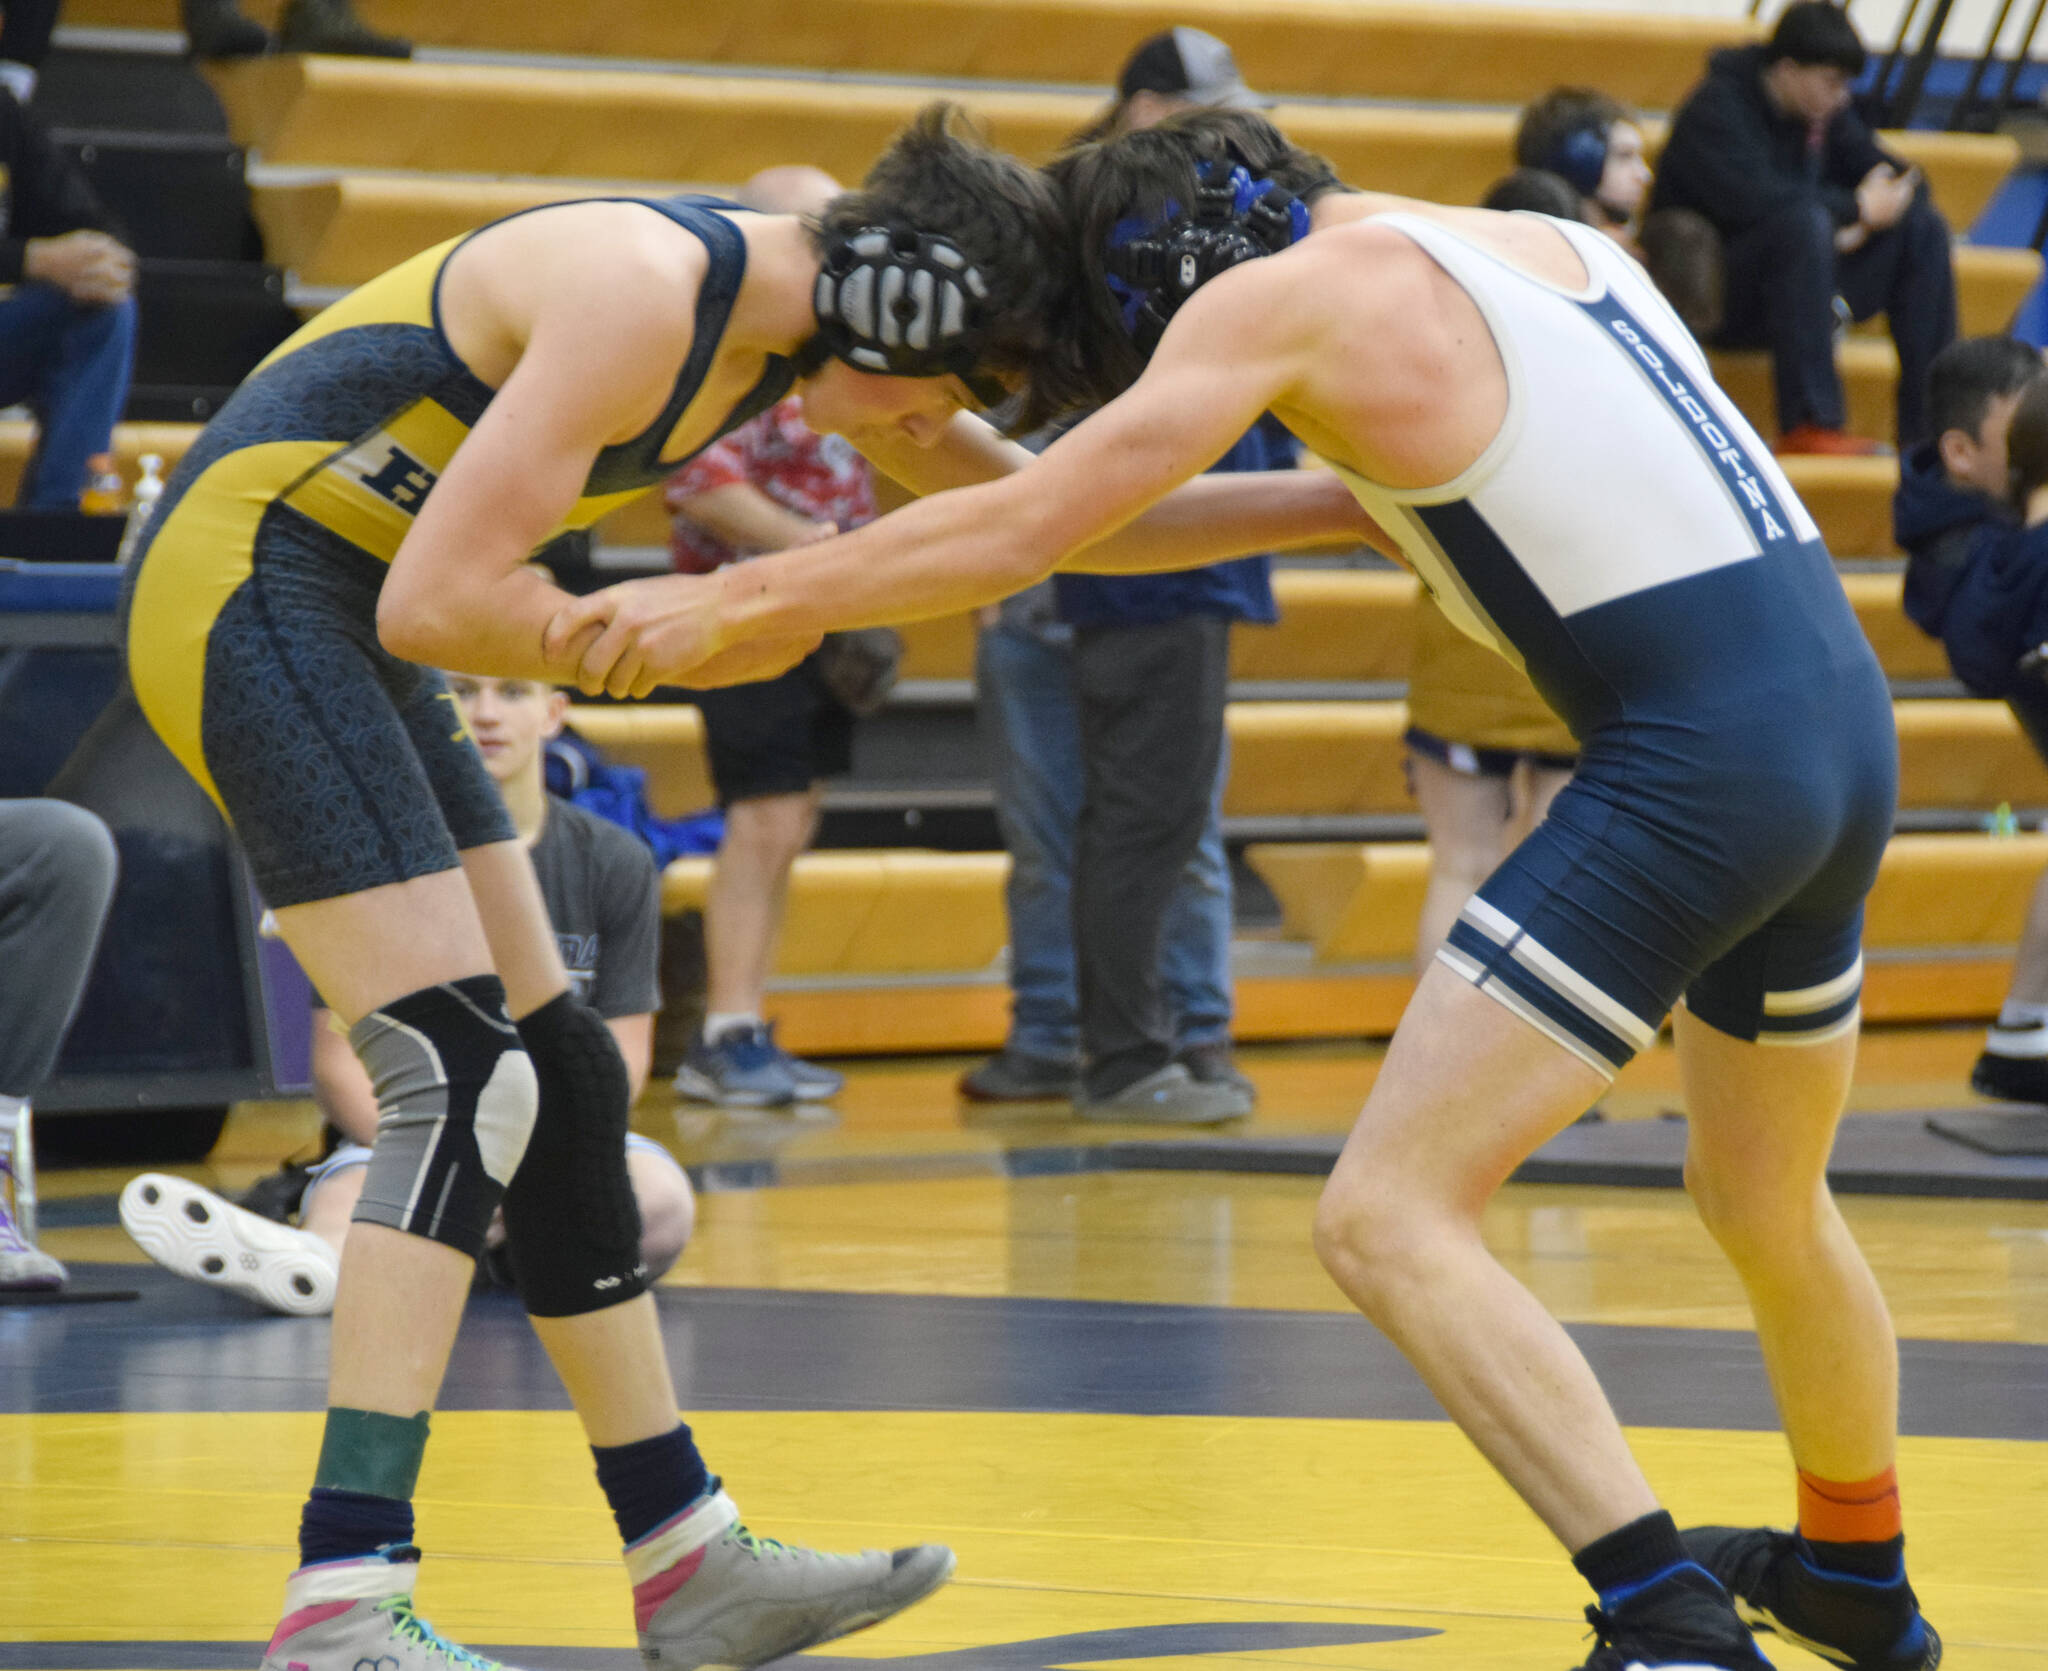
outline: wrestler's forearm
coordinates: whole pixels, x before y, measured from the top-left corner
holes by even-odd
[[[523,565],[489,580],[465,575],[460,583],[433,588],[407,588],[388,581],[378,611],[378,634],[385,648],[406,659],[452,672],[554,683],[574,682],[582,646],[552,661],[543,651],[542,636],[557,612],[574,600],[537,569]]]
[[[1066,572],[1135,573],[1186,569],[1251,554],[1339,540],[1365,541],[1374,531],[1349,491],[1327,471],[1281,471],[1261,473],[1203,475],[1187,482],[1119,530],[1061,559],[1057,566]]]
[[[1061,551],[1048,520],[1019,510],[1001,483],[944,493],[919,501],[854,532],[809,547],[729,566],[718,571],[717,640],[727,644],[910,621],[955,613],[1006,598],[1051,571]]]

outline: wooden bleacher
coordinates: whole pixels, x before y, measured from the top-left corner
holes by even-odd
[[[1225,816],[1234,819],[1396,818],[1415,814],[1403,769],[1406,704],[1398,699],[1328,701],[1236,701],[1226,711],[1233,766],[1224,801]],[[2048,773],[2004,705],[1965,699],[1936,699],[1894,703],[1901,758],[1900,805],[1907,810],[1990,809],[2000,804],[2048,810]],[[712,801],[697,710],[686,706],[575,706],[569,720],[579,733],[619,761],[647,770],[649,806],[660,816],[677,817],[704,809]]]
[[[1000,0],[694,0],[686,7],[658,0],[364,0],[360,11],[373,26],[433,46],[495,51],[911,75],[957,80],[985,78],[1095,85],[1143,36],[1181,23],[1225,34],[1255,86],[1297,94],[1518,104],[1555,85],[1593,83],[1645,109],[1668,108],[1696,80],[1707,51],[1755,38],[1755,26],[1740,20],[1373,3],[1369,0],[1290,0],[1246,5],[1234,0]],[[179,28],[176,0],[69,0],[65,20],[73,25],[170,30]],[[251,0],[244,9],[259,19],[274,20],[281,0]]]
[[[264,164],[254,206],[273,255],[305,286],[344,287],[497,215],[569,195],[730,183],[769,163],[803,160],[854,180],[900,124],[932,95],[960,97],[987,120],[996,142],[1041,159],[1101,107],[1101,79],[1139,37],[1178,22],[1210,26],[1231,40],[1250,81],[1281,97],[1276,119],[1360,184],[1449,201],[1473,201],[1508,165],[1514,106],[1558,83],[1598,84],[1656,114],[1697,80],[1707,50],[1754,36],[1747,21],[1309,0],[723,0],[361,0],[371,23],[431,45],[496,54],[556,54],[550,62],[379,61],[281,57],[214,72],[236,134]],[[1001,1037],[1006,995],[991,966],[1003,941],[1001,854],[861,853],[812,854],[799,863],[775,1006],[786,1043],[803,1050],[979,1047]],[[1261,868],[1286,878],[1302,970],[1254,973],[1239,988],[1244,1037],[1385,1030],[1398,1012],[1423,877],[1418,848],[1394,845],[1259,849]],[[1872,1016],[1979,1014],[2002,987],[2003,949],[2044,856],[2038,839],[1900,836],[1871,905]],[[1399,765],[1404,706],[1390,695],[1376,700],[1233,702],[1231,816],[1277,820],[1413,816]],[[1281,625],[1236,634],[1233,677],[1263,685],[1400,685],[1416,583],[1386,570],[1284,569]],[[2048,778],[2000,705],[1921,699],[1896,703],[1907,807],[1969,814],[1997,805],[2048,806]],[[617,758],[648,768],[656,811],[691,812],[711,798],[695,710],[581,706],[576,723]],[[1839,557],[1888,556],[1891,459],[1792,459],[1786,468]],[[2018,156],[2006,138],[1916,133],[1894,136],[1960,232],[1974,220]],[[1899,614],[1897,570],[1842,576],[1863,627],[1893,680],[1942,680],[1942,654]],[[1956,264],[1965,331],[2001,329],[2041,272],[2035,253],[1962,246]],[[1897,361],[1883,338],[1859,331],[1840,347],[1853,428],[1888,436]],[[906,678],[958,682],[972,671],[972,625],[958,616],[909,628]],[[68,24],[175,29],[176,0],[68,0]],[[1772,432],[1768,365],[1762,355],[1721,354],[1716,373],[1768,437]],[[611,518],[601,533],[617,544],[659,545],[665,521],[652,499]],[[190,428],[123,426],[118,451],[182,454]],[[687,860],[664,879],[672,910],[699,902],[708,865]],[[27,427],[0,425],[0,492],[19,476]]]
[[[517,204],[501,178],[526,175],[532,201],[546,200],[539,180],[715,182],[736,180],[772,163],[804,159],[849,180],[858,178],[894,132],[937,92],[951,90],[987,121],[995,142],[1037,161],[1051,155],[1100,105],[1093,95],[1028,89],[827,82],[789,77],[642,72],[283,56],[214,68],[235,136],[269,164],[347,170],[379,169],[502,177],[469,196],[446,190],[409,199],[387,187],[381,210],[447,237]],[[1513,111],[1410,108],[1355,104],[1282,104],[1274,115],[1298,141],[1322,152],[1354,183],[1446,202],[1473,202],[1510,166]],[[1944,211],[1959,229],[1970,225],[2018,159],[2016,143],[2002,136],[1910,132],[1888,140],[1924,170]],[[311,283],[355,283],[379,267],[308,266],[305,258],[323,239],[304,247],[280,242],[288,233],[302,238],[317,200],[271,200],[268,186],[257,193],[258,213],[278,259]],[[2015,262],[2008,255],[1963,280],[1967,312],[2004,321]],[[350,205],[359,222],[379,200],[367,196]]]

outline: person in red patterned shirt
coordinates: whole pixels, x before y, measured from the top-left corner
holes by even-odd
[[[763,993],[778,939],[790,869],[816,833],[823,779],[849,770],[853,715],[826,685],[818,652],[771,680],[695,693],[705,724],[712,778],[727,823],[704,908],[708,985],[706,1019],[675,1079],[677,1091],[696,1100],[746,1106],[782,1106],[834,1096],[843,1076],[790,1056],[777,1046],[762,1013]],[[677,570],[702,574],[733,560],[803,545],[861,525],[877,515],[870,467],[846,440],[806,428],[800,399],[791,396],[704,450],[668,480],[663,496],[672,516],[671,549]],[[739,194],[746,206],[778,213],[813,213],[841,189],[831,177],[815,169],[783,167],[757,174]]]

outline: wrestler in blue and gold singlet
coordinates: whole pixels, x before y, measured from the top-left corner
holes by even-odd
[[[495,789],[456,718],[439,675],[393,657],[378,644],[374,612],[383,576],[428,492],[495,394],[456,356],[440,324],[439,279],[460,238],[419,254],[330,307],[270,354],[205,429],[171,478],[132,572],[126,649],[136,696],[153,727],[226,813],[246,848],[265,900],[274,907],[330,898],[454,867],[460,850],[513,836]],[[694,341],[664,411],[640,436],[601,451],[562,530],[583,528],[664,479],[682,460],[662,460],[661,450],[710,369],[745,270],[745,242],[709,199],[640,200],[703,240],[711,261],[696,306]],[[717,428],[721,435],[781,398],[794,377],[788,361],[772,358],[759,382]]]

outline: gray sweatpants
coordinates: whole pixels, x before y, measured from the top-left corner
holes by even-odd
[[[30,1098],[51,1072],[81,997],[118,876],[115,843],[105,824],[93,814],[63,801],[31,799],[0,801],[0,1095]]]

